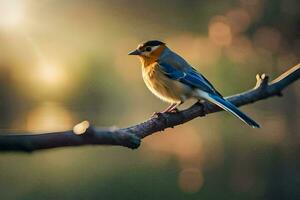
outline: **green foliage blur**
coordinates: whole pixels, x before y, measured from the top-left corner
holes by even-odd
[[[124,127],[140,122],[167,106],[148,91],[142,80],[139,60],[126,54],[141,42],[150,39],[158,39],[167,43],[169,47],[180,54],[207,77],[224,96],[244,91],[254,86],[256,73],[266,73],[274,78],[299,62],[300,52],[300,6],[298,0],[189,0],[142,1],[138,0],[86,0],[66,0],[62,1],[46,0],[0,0],[0,133],[44,132],[71,129],[78,121],[89,120],[93,125]],[[175,199],[300,199],[299,121],[300,117],[300,96],[299,83],[297,82],[285,90],[282,98],[273,98],[241,108],[260,123],[262,128],[258,130],[251,129],[227,113],[217,113],[156,134],[143,140],[141,147],[134,151],[120,147],[98,146],[52,149],[31,154],[15,153],[0,153],[0,199],[44,200],[51,199],[131,199]]]

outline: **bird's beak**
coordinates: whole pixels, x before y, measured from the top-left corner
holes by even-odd
[[[135,50],[134,50],[128,53],[128,55],[140,55],[142,53],[137,49]]]

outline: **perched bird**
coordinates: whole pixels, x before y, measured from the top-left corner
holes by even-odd
[[[234,105],[222,97],[222,96],[204,76],[198,72],[180,56],[167,47],[165,43],[157,40],[152,40],[138,45],[137,49],[132,51],[127,55],[136,55],[140,58],[142,65],[142,73],[144,81],[150,91],[159,98],[171,104],[164,112],[171,112],[178,109],[177,107],[190,98],[195,98],[199,100],[205,100],[210,102],[233,114],[247,124],[254,128],[259,128],[259,124],[242,112]]]

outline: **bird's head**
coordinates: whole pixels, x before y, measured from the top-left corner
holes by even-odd
[[[163,51],[166,47],[165,43],[162,42],[157,40],[151,40],[146,42],[145,42],[138,45],[137,49],[134,50],[128,53],[128,55],[136,55],[142,58],[142,59],[146,59],[157,60]]]

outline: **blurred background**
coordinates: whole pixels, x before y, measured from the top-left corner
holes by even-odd
[[[93,125],[124,127],[141,122],[167,106],[149,92],[142,80],[139,60],[126,54],[141,42],[150,39],[158,39],[165,42],[174,50],[183,56],[209,79],[224,96],[231,95],[252,88],[255,84],[255,74],[264,72],[274,78],[299,62],[300,50],[300,6],[298,0],[189,0],[144,1],[136,0],[85,0],[0,0],[0,134],[24,132],[44,132],[71,129],[73,125],[83,120],[89,120]],[[262,128],[258,130],[251,129],[227,113],[217,113],[156,134],[145,139],[139,149],[134,151],[120,147],[91,146],[48,150],[31,154],[15,153],[0,153],[0,189],[1,199],[150,199],[300,199],[300,162],[299,158],[300,102],[299,81],[285,89],[283,98],[276,97],[241,108],[261,124]]]

